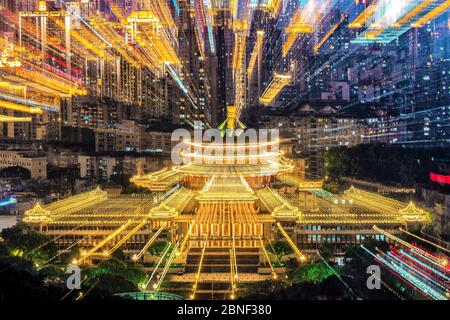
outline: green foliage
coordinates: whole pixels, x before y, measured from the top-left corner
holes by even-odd
[[[0,294],[2,302],[33,301],[41,301],[60,300],[64,293],[62,288],[58,286],[48,285],[44,284],[44,277],[35,270],[31,262],[18,257],[0,257]]]
[[[292,272],[291,273],[291,278],[296,281],[305,282],[311,282],[316,284],[322,282],[328,278],[334,275],[334,273],[324,262],[319,262],[314,264],[302,266]]]
[[[91,272],[96,276],[104,274],[108,274],[113,275],[120,276],[137,286],[145,281],[147,276],[146,272],[139,266],[132,264],[127,263],[114,258],[110,258],[109,260],[103,262],[96,268]]]
[[[148,249],[148,251],[151,255],[159,257],[161,257],[165,250],[166,250],[169,243],[168,241],[160,241],[153,243]]]
[[[334,256],[334,252],[335,250],[334,245],[327,243],[325,243],[320,246],[319,251],[320,255],[327,261],[327,260],[331,260]]]
[[[279,260],[280,260],[284,257],[293,253],[293,250],[291,246],[287,242],[283,241],[278,241],[273,243],[266,246],[266,250],[276,255],[278,259]]]
[[[341,177],[351,177],[368,180],[377,181],[383,183],[397,183],[407,186],[412,186],[416,183],[425,182],[428,180],[428,175],[433,158],[445,158],[446,152],[448,158],[448,150],[436,148],[436,149],[405,148],[401,146],[393,145],[372,144],[368,145],[360,145],[349,148],[345,147],[338,147],[329,149],[325,155],[325,164],[326,174],[331,182],[336,183],[341,182]]]
[[[35,263],[40,263],[46,261],[55,255],[57,251],[56,246],[53,242],[46,244],[50,239],[34,230],[22,223],[20,223],[11,228],[5,229],[2,232],[2,236],[11,255],[21,257],[25,259],[33,261]]]
[[[243,286],[244,292],[240,292],[239,297],[240,299],[249,300],[257,299],[258,300],[272,300],[283,299],[282,294],[283,290],[286,288],[286,284],[281,281],[269,280],[265,280],[267,281],[262,281],[251,283],[244,284],[240,285],[241,289]]]
[[[138,291],[138,286],[121,276],[113,274],[105,273],[106,274],[101,274],[97,277],[95,279],[99,281],[95,289],[106,291],[111,294],[121,293],[126,292],[133,292]]]
[[[73,260],[79,258],[81,254],[80,249],[78,245],[76,245],[72,247],[69,252],[62,253],[59,257],[59,261],[64,264],[67,264],[72,263]]]
[[[126,259],[126,257],[122,249],[119,249],[117,250],[112,253],[112,257],[116,259],[121,261],[125,261]]]

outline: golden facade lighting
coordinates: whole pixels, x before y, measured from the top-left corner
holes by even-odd
[[[294,185],[297,189],[302,190],[318,190],[322,189],[323,185],[323,181],[321,180],[314,181],[310,180],[304,180],[292,175],[286,174],[280,179],[284,182],[288,184]]]
[[[4,115],[0,115],[0,123],[16,123],[27,122],[31,122],[33,118],[29,117],[17,117]]]
[[[281,0],[269,0],[266,6],[266,8],[272,11],[274,15],[277,15],[281,7],[281,5],[283,1]]]
[[[347,26],[351,29],[355,29],[362,28],[373,15],[374,15],[377,8],[377,0],[375,0],[352,22]]]
[[[0,108],[4,108],[10,110],[26,113],[31,114],[42,115],[44,111],[40,108],[27,106],[15,103],[2,100],[0,100]]]
[[[275,73],[272,80],[267,87],[263,93],[260,98],[260,102],[264,105],[268,105],[272,102],[285,86],[291,83],[291,76],[288,74],[281,74]]]
[[[164,222],[160,228],[158,230],[149,240],[139,252],[132,257],[133,261],[137,261],[146,253],[148,249],[158,237],[165,228],[167,224],[167,222]]]
[[[4,50],[0,55],[0,68],[14,68],[21,67],[22,64],[18,57],[14,56],[13,52],[13,48],[14,47],[10,46]]]
[[[273,217],[277,219],[289,218],[295,220],[299,218],[300,214],[299,209],[291,204],[279,194],[275,191],[268,187],[266,187],[258,192],[259,199],[268,212],[270,212]]]
[[[422,221],[426,220],[426,214],[423,210],[416,207],[412,201],[410,201],[408,205],[403,209],[399,210],[400,217],[399,218],[400,220],[405,221],[411,222],[418,221]]]
[[[38,11],[43,12],[43,11],[47,11],[47,8],[46,1],[42,0],[43,1],[39,1],[38,4]]]
[[[140,187],[146,188],[154,192],[163,191],[167,191],[175,185],[182,179],[182,175],[178,174],[174,171],[166,168],[164,169],[150,174],[144,175],[136,175],[132,177],[130,181]]]
[[[166,199],[159,205],[156,207],[151,209],[150,212],[152,218],[173,218],[180,214],[189,203],[193,199],[194,195],[192,191],[183,187],[175,192]]]
[[[250,59],[249,65],[247,69],[248,76],[251,77],[252,74],[259,56],[261,54],[262,42],[264,35],[264,31],[257,31],[257,41],[255,44],[251,54]]]
[[[347,19],[348,15],[349,14],[342,14],[338,22],[331,27],[330,29],[324,36],[314,47],[314,53],[317,54],[319,50],[322,46],[334,33],[343,22]]]
[[[253,191],[245,180],[242,176],[220,177],[213,176],[206,184],[204,188],[199,192],[199,195],[196,199],[200,202],[216,202],[220,201],[243,202],[249,202],[253,203],[257,198]]]
[[[303,262],[306,260],[305,256],[301,253],[297,246],[292,240],[287,233],[283,227],[278,221],[277,224],[276,224],[280,231],[292,248],[297,257],[299,262]]]
[[[241,253],[237,248],[252,248],[262,263],[264,257],[271,267],[273,279],[277,278],[263,241],[277,232],[275,226],[293,249],[298,260],[303,262],[306,258],[299,248],[303,235],[331,233],[340,235],[377,234],[378,230],[371,230],[374,224],[394,228],[413,220],[420,223],[421,210],[413,206],[352,187],[339,197],[321,189],[323,181],[306,181],[292,175],[293,162],[285,158],[278,148],[278,140],[248,143],[244,142],[216,144],[205,142],[189,142],[183,154],[184,164],[171,168],[165,168],[146,175],[140,169],[130,181],[149,190],[152,194],[132,195],[110,195],[98,188],[42,207],[36,207],[26,214],[24,220],[58,241],[59,247],[67,248],[67,241],[81,241],[85,250],[78,262],[83,263],[94,259],[107,259],[114,251],[123,246],[125,254],[135,261],[139,261],[162,232],[167,230],[168,245],[147,283],[146,288],[161,263],[165,263],[161,276],[154,288],[158,292],[176,257],[184,260],[184,253],[201,252],[200,262],[188,281],[193,283],[191,298],[195,298],[201,276],[206,249],[221,248],[221,252],[230,254],[230,266],[231,288],[229,298],[235,299],[238,279],[237,255]],[[237,134],[239,129],[246,126],[239,119],[239,108],[231,106],[220,129]],[[263,95],[269,104],[290,79],[290,75],[276,75]],[[338,230],[331,228],[316,229],[304,228],[312,225],[345,226]],[[230,151],[218,159],[211,149],[217,147]],[[290,232],[301,236],[294,242]],[[286,186],[276,190],[277,181]],[[353,200],[346,203],[341,200]]]
[[[162,67],[166,62],[176,66],[181,64],[176,52],[170,39],[174,37],[172,28],[174,23],[173,20],[169,19],[170,13],[166,7],[161,6],[161,1],[157,1],[155,9],[156,13],[152,10],[134,11],[127,19],[127,21],[131,26],[132,37],[136,39],[141,44],[151,52],[156,52],[156,56],[152,57],[157,59],[157,63]]]
[[[429,12],[417,21],[411,25],[414,27],[419,28],[423,26],[428,22],[434,19],[445,12],[446,11],[450,8],[450,0],[446,0],[446,1],[434,9]]]
[[[45,223],[51,221],[51,216],[50,218],[51,213],[49,210],[45,210],[40,204],[41,203],[37,203],[33,209],[28,210],[25,212],[25,216],[23,220],[25,222],[34,224],[35,223]]]
[[[297,38],[298,34],[303,33],[313,33],[313,25],[305,22],[305,18],[302,14],[300,6],[295,12],[291,20],[290,24],[286,27],[285,32],[287,37],[282,47],[282,53],[283,57],[286,57],[289,51]]]
[[[433,2],[436,0],[424,0],[424,1],[409,12],[396,22],[393,26],[398,28],[407,23],[414,17],[424,10],[425,8]]]

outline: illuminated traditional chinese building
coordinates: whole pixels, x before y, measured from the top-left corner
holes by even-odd
[[[278,240],[287,241],[292,247],[297,259],[301,262],[313,255],[322,243],[334,244],[338,253],[343,245],[360,243],[367,237],[388,241],[383,234],[373,229],[374,225],[395,234],[399,232],[398,228],[409,223],[424,223],[428,218],[426,212],[415,207],[412,203],[408,204],[352,187],[341,195],[336,195],[322,189],[322,181],[306,181],[292,174],[293,165],[278,149],[278,139],[266,142],[221,144],[187,142],[187,147],[180,153],[184,163],[148,174],[140,172],[132,178],[132,182],[149,190],[151,194],[139,195],[109,195],[100,188],[44,206],[39,205],[25,214],[24,221],[34,226],[43,233],[53,237],[61,249],[77,242],[84,250],[77,263],[95,262],[107,257],[120,247],[131,260],[145,262],[149,246],[155,241],[163,239],[169,241],[177,254],[171,254],[166,265],[174,261],[185,264],[185,274],[220,272],[230,272],[235,275],[241,274],[245,282],[245,274],[250,272],[268,273],[277,276],[277,270],[267,268],[269,257],[264,247]],[[230,107],[227,119],[221,127],[228,129],[223,133],[237,132],[242,125],[237,118],[234,107]],[[207,257],[225,256],[226,264],[215,269],[210,266],[215,262]]]

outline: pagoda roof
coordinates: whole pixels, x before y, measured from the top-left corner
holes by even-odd
[[[426,219],[426,215],[425,211],[416,207],[412,201],[410,201],[407,206],[403,209],[399,210],[400,217],[399,218],[400,220],[413,221],[422,221]]]
[[[150,212],[152,218],[173,218],[181,214],[188,204],[193,199],[194,195],[192,191],[183,187],[182,187],[176,191],[157,206],[151,209]]]
[[[235,175],[226,177],[220,176],[214,176],[206,183],[204,187],[199,193],[200,194],[197,198],[197,200],[202,201],[227,201],[240,202],[244,201],[248,202],[252,202],[258,198],[254,195],[254,191],[250,187],[246,181],[242,176]]]
[[[268,187],[266,187],[258,192],[258,196],[263,206],[276,218],[289,217],[293,217],[297,218],[300,213],[298,208],[289,203],[289,201],[281,196],[279,193]]]
[[[33,207],[33,208],[25,212],[25,216],[23,220],[26,222],[33,223],[38,223],[47,222],[51,220],[50,215],[51,215],[51,211],[45,209],[41,206],[39,202]]]

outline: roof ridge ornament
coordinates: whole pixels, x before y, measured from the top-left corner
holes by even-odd
[[[239,114],[238,110],[236,106],[227,106],[227,117],[225,120],[218,128],[221,133],[222,137],[226,134],[230,134],[231,135],[235,133],[235,132],[239,135],[240,133],[235,131],[239,129],[243,130],[247,128],[246,125],[239,120]]]
[[[94,197],[98,197],[100,198],[107,197],[107,192],[102,190],[100,187],[101,186],[97,186],[95,190],[90,191],[90,195]]]
[[[399,215],[398,220],[413,221],[424,221],[426,218],[426,213],[425,211],[421,209],[416,207],[412,200],[410,201],[406,207],[402,209],[399,210],[400,217]]]
[[[33,223],[43,223],[51,221],[50,214],[51,216],[51,211],[44,209],[41,205],[39,201],[37,201],[35,206],[31,209],[25,212],[25,216],[23,220],[26,222]]]

